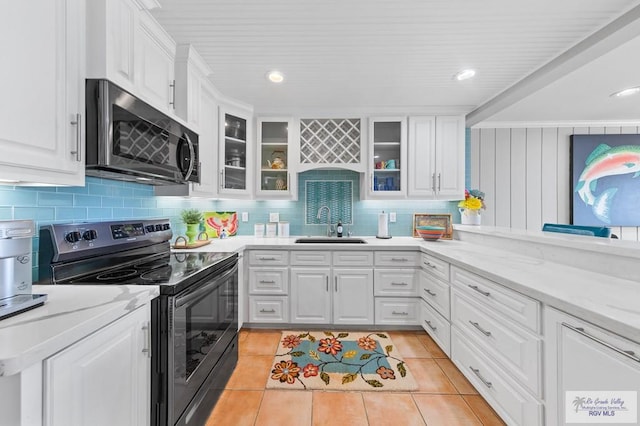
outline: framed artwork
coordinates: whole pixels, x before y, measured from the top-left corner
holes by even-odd
[[[414,213],[413,218],[413,237],[419,237],[416,228],[418,226],[440,226],[446,229],[445,233],[441,239],[452,239],[453,234],[452,221],[452,214],[438,214],[418,213]]]
[[[638,185],[640,174],[640,135],[608,134],[610,135],[571,135],[570,159],[571,181],[570,205],[571,209],[571,223],[575,225],[592,226],[640,226],[640,189]]]
[[[224,238],[236,235],[238,227],[238,220],[236,212],[204,212],[204,221],[205,231],[207,234],[209,239],[216,238]]]

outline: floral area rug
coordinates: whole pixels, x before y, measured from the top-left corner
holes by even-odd
[[[309,332],[285,331],[282,335],[267,383],[267,388],[288,389],[310,389],[360,391],[367,390],[408,391],[417,389],[417,385],[403,360],[397,352],[393,343],[386,333],[368,332],[337,332],[317,331]]]

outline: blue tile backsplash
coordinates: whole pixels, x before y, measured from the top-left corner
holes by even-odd
[[[330,218],[333,224],[340,220],[345,225],[352,225],[353,181],[347,180],[338,180],[334,181],[320,180],[307,180],[305,183],[304,194],[305,206],[305,224],[309,225],[316,224],[326,224]],[[330,210],[324,209],[325,206]]]

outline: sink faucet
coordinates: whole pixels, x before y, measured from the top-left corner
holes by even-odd
[[[317,219],[320,219],[321,217],[322,210],[326,208],[327,212],[327,237],[331,237],[333,233],[333,231],[331,223],[331,214],[330,209],[328,206],[324,205],[318,209],[317,215]]]

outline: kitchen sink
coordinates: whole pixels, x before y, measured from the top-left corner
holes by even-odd
[[[303,237],[295,240],[295,243],[326,243],[349,244],[366,244],[366,241],[360,238],[346,237]]]

